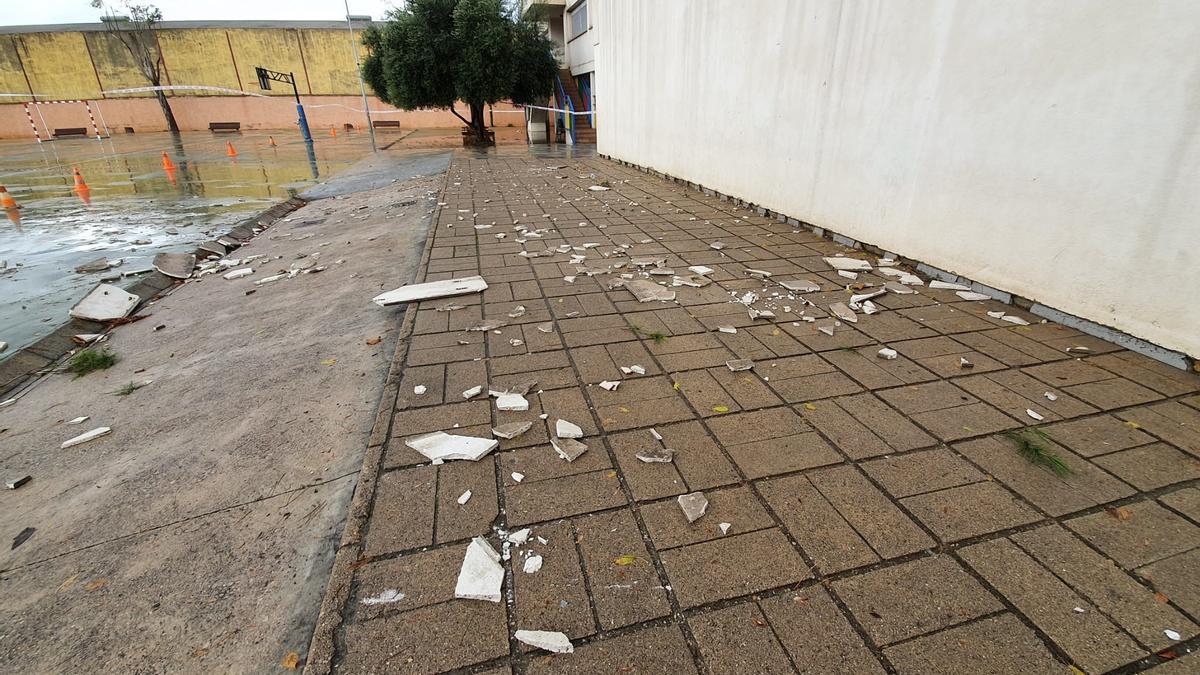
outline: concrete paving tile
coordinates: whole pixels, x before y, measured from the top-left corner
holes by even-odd
[[[371,518],[364,545],[365,554],[371,556],[429,545],[433,543],[434,520],[434,501],[437,478],[437,467],[425,466],[411,469],[384,473],[377,482]]]
[[[722,599],[741,596],[809,579],[812,575],[801,557],[779,529],[767,529],[740,535],[733,535],[710,541],[662,552],[660,556],[679,603],[684,607],[692,607]]]
[[[393,418],[392,429],[392,437],[397,440],[393,443],[403,445],[402,439],[435,431],[445,431],[452,434],[456,424],[460,427],[491,424],[490,402],[481,399],[444,405],[437,409],[437,414],[430,414],[428,410],[418,409],[398,412]],[[419,461],[427,461],[420,455],[410,450]]]
[[[518,629],[560,631],[573,640],[592,635],[597,629],[591,610],[583,571],[576,546],[574,529],[568,521],[534,527],[525,545],[511,548],[512,579],[514,592],[513,612],[514,624]],[[525,562],[532,554],[542,557],[542,567],[537,571],[529,574],[524,571]],[[548,544],[541,544],[537,537],[546,539]]]
[[[446,569],[455,569],[461,565],[465,547],[457,545],[438,548],[371,563],[356,571],[353,600],[348,610],[353,622],[363,622],[390,613],[407,611],[453,600],[457,575],[446,574]],[[379,597],[388,591],[400,591],[404,598],[396,602],[381,603],[366,600]]]
[[[706,326],[691,315],[687,309],[677,307],[669,308],[656,308],[650,313],[631,314],[626,318],[630,325],[637,325],[646,334],[660,332],[669,336],[679,336],[687,334],[699,334],[707,331]],[[651,305],[655,303],[643,303]]]
[[[724,334],[718,335],[722,342],[738,353],[741,358],[759,358],[755,356],[744,356],[732,345],[732,339],[741,336],[751,338],[761,346],[757,348],[746,345],[748,351],[755,353],[765,350],[764,358],[793,356],[808,353],[809,349],[782,329],[779,325],[773,324],[752,326],[734,335]]]
[[[965,547],[959,553],[962,559],[1036,625],[1086,671],[1103,672],[1140,658],[1146,654],[1138,645],[1084,598],[1070,588],[1051,572],[1005,538]],[[1076,612],[1077,607],[1085,611]]]
[[[1117,376],[1110,372],[1081,359],[1074,359],[1034,366],[1022,369],[1022,371],[1053,387],[1065,387],[1117,378]]]
[[[978,403],[958,407],[932,411],[912,415],[912,419],[940,439],[948,442],[979,435],[1001,431],[1019,426],[1018,422],[985,404]]]
[[[779,640],[790,655],[798,672],[815,675],[833,672],[852,673],[884,673],[883,668],[825,590],[819,586],[811,586],[799,591],[779,595],[759,601],[759,605]]]
[[[353,673],[401,672],[412,673],[437,673],[491,660],[508,654],[509,650],[505,608],[503,604],[465,600],[454,600],[429,606],[345,627],[341,658],[337,666],[338,672]],[[446,649],[445,635],[456,635],[455,649]]]
[[[595,316],[607,314],[614,314],[618,311],[606,294],[602,292],[596,292],[563,297],[558,297],[547,303],[553,316],[558,319],[570,318],[574,316]]]
[[[821,573],[830,574],[878,562],[880,558],[853,527],[804,475],[795,475],[786,477],[760,481],[757,486],[769,506],[779,518],[786,530],[812,560]]]
[[[973,373],[980,373],[1004,369],[1006,365],[969,347],[961,342],[947,336],[939,336],[921,339],[892,342],[888,346],[896,350],[903,356],[913,360],[923,368],[944,378]],[[963,369],[960,362],[961,357],[967,359],[974,366],[968,370]]]
[[[977,399],[948,382],[939,381],[930,383],[918,384],[880,392],[879,396],[905,415],[909,415],[978,403]]]
[[[675,390],[667,377],[647,377],[624,380],[616,391],[607,391],[594,386],[590,393],[605,431],[620,430],[686,420],[694,418],[684,400]]]
[[[1179,396],[1200,391],[1200,375],[1175,368],[1133,352],[1123,351],[1089,358],[1088,362],[1168,396]]]
[[[399,393],[396,403],[397,410],[438,405],[445,403],[445,365],[437,365],[410,367],[405,369],[399,387]],[[425,386],[425,393],[418,395],[414,391],[417,386]]]
[[[822,352],[846,348],[856,348],[871,344],[878,341],[869,336],[846,325],[837,326],[834,330],[834,335],[830,336],[820,331],[817,327],[829,324],[828,320],[819,319],[815,322],[796,322],[780,324],[780,328],[793,337],[813,352]]]
[[[724,347],[715,334],[709,333],[675,336],[658,343],[647,341],[646,346],[656,357],[667,372],[674,372],[693,369],[721,366],[727,361],[737,357],[733,352]]]
[[[1174,604],[1192,616],[1200,616],[1200,576],[1195,573],[1200,567],[1200,547],[1158,561],[1135,570],[1137,575],[1151,584],[1155,591],[1164,595]]]
[[[811,424],[834,443],[837,448],[853,459],[887,454],[895,450],[885,442],[882,437],[860,422],[851,414],[838,405],[836,401],[822,401],[797,408],[801,415]]]
[[[889,343],[894,341],[909,340],[932,337],[938,334],[931,328],[903,315],[903,312],[882,312],[861,320],[854,327],[878,342]]]
[[[644,523],[656,549],[660,551],[747,532],[774,527],[774,521],[747,487],[738,486],[708,491],[704,493],[709,502],[705,516],[690,524],[675,499],[668,499],[641,506],[641,512]],[[728,533],[722,533],[719,523],[730,523]]]
[[[1045,346],[1038,342],[1025,337],[1016,332],[1014,328],[1001,328],[985,331],[955,334],[952,338],[994,359],[1011,367],[1031,366],[1050,361],[1066,359],[1070,356],[1062,352]]]
[[[937,448],[893,457],[886,457],[866,462],[860,465],[869,475],[894,497],[901,498],[981,481],[985,479],[984,475],[959,457],[945,448]]]
[[[965,668],[978,675],[1003,675],[1017,672],[1030,674],[1039,673],[1046,675],[1063,673],[1064,666],[1057,661],[1036,635],[1011,613],[1003,613],[886,648],[884,654],[900,674],[915,673],[959,673]]]
[[[725,444],[726,450],[743,474],[752,479],[837,463],[843,459],[831,446],[814,431],[792,435],[745,443]]]
[[[527,484],[606,469],[612,469],[611,460],[600,437],[585,437],[578,441],[588,446],[588,450],[572,462],[568,462],[561,458],[548,442],[532,446],[499,453],[496,457],[500,464],[501,479],[506,486],[513,486],[518,483],[510,476],[514,471],[523,474],[523,482]]]
[[[510,527],[518,527],[532,523],[546,521],[619,506],[627,503],[617,480],[616,471],[609,469],[548,480],[504,486],[507,515]]]
[[[1200,478],[1200,461],[1164,443],[1156,443],[1098,457],[1094,461],[1097,465],[1140,490],[1147,491],[1192,479]]]
[[[687,620],[695,637],[702,656],[710,672],[717,674],[739,675],[743,673],[795,673],[790,660],[774,636],[772,629],[755,603],[749,601],[711,612],[690,616]]]
[[[1052,443],[1047,446],[1071,469],[1071,474],[1061,477],[1044,467],[1032,463],[1017,451],[1016,443],[1008,438],[992,436],[954,445],[957,451],[1034,505],[1053,516],[1060,516],[1126,497],[1136,493],[1133,489],[1095,466],[1088,461]]]
[[[786,402],[795,403],[860,392],[862,388],[817,355],[810,354],[773,360],[768,360],[756,365],[756,371]]]
[[[1046,346],[1064,351],[1069,348],[1078,347],[1086,347],[1094,354],[1102,354],[1120,351],[1124,349],[1118,345],[1105,340],[1081,333],[1056,324],[1045,324],[1053,330],[1057,329],[1066,332],[1074,332],[1077,334],[1070,336],[1042,340]]]
[[[570,362],[565,351],[554,351],[528,354],[488,359],[488,366],[493,377],[569,367]]]
[[[1093,417],[1057,423],[1046,426],[1042,429],[1058,443],[1085,457],[1093,457],[1150,443],[1154,441],[1153,437],[1126,423],[1110,415],[1101,415]]]
[[[499,357],[530,353],[562,350],[562,341],[556,333],[547,334],[537,330],[534,324],[522,324],[520,325],[510,325],[487,333],[488,353],[493,357]]]
[[[914,321],[923,326],[943,334],[955,334],[994,328],[993,324],[947,304],[939,304],[899,310],[896,312],[901,316]],[[894,339],[908,339],[928,336],[924,334],[914,334]],[[936,297],[936,292],[926,288],[920,292]]]
[[[1127,569],[1141,566],[1196,547],[1200,545],[1200,528],[1153,502],[1140,502],[1126,506],[1121,514],[1128,519],[1123,520],[1106,512],[1101,512],[1065,521],[1066,526]]]
[[[812,471],[806,474],[810,481],[867,542],[881,558],[886,559],[913,553],[932,546],[934,542],[910,519],[853,467],[842,465]]]
[[[1190,519],[1195,522],[1200,523],[1200,488],[1191,487],[1164,494],[1159,498],[1159,502]]]
[[[693,659],[679,627],[674,625],[646,628],[578,646],[572,654],[538,656],[530,660],[526,672],[534,675],[551,674],[569,674],[590,675],[594,673],[619,673],[626,672],[671,674],[696,672]]]
[[[890,360],[878,358],[877,353],[882,345],[872,345],[854,350],[837,350],[824,353],[823,358],[844,372],[867,389],[875,389],[913,384],[937,379],[936,376],[902,355]]]
[[[645,369],[647,375],[656,375],[661,372],[644,346],[638,342],[622,342],[617,344],[575,348],[569,352],[584,383],[595,384],[607,380],[622,380],[627,377],[619,368],[640,365]]]
[[[609,630],[665,616],[672,611],[666,592],[654,566],[631,511],[620,510],[612,512],[580,517],[574,520],[578,544],[588,577],[591,596],[602,630]],[[631,555],[635,558],[629,564],[623,564]]]
[[[1180,400],[1179,402],[1189,406],[1195,409],[1200,410],[1200,394],[1195,396],[1191,396]]]
[[[1034,522],[1041,519],[1040,515],[995,483],[984,482],[971,484],[902,499],[901,503],[917,518],[934,532],[942,542],[949,543]]]
[[[485,361],[471,361],[446,364],[444,395],[447,403],[464,401],[460,394],[474,386],[487,386],[487,369]]]
[[[548,415],[547,423],[553,425],[556,419],[564,419],[580,427],[586,436],[598,435],[599,431],[591,414],[591,410],[580,388],[566,388],[542,392],[537,397],[544,412]]]
[[[1193,673],[1200,669],[1200,652],[1193,652],[1183,656],[1179,656],[1173,660],[1166,661],[1143,672],[1149,672],[1155,675],[1183,675],[1189,673]]]
[[[489,456],[477,462],[461,461],[449,462],[437,467],[435,542],[448,542],[487,534],[499,511],[495,475],[495,460]],[[456,501],[468,489],[473,494],[466,504],[460,505]],[[409,499],[415,501],[414,496],[410,494]]]
[[[730,371],[727,365],[709,370],[709,372],[716,381],[732,398],[742,409],[751,409],[767,407],[782,404],[782,400],[769,389],[755,370],[734,372]]]
[[[996,599],[949,556],[936,555],[835,581],[832,586],[870,638],[878,645],[883,646],[948,627],[1004,608]]]
[[[1174,642],[1165,636],[1163,629],[1168,627],[1180,633],[1186,639],[1197,634],[1197,626],[1173,608],[1155,598],[1154,593],[1061,527],[1054,525],[1012,535],[1010,539],[1077,592],[1081,594],[1140,643],[1154,650],[1164,649]]]
[[[1119,419],[1130,422],[1196,457],[1200,457],[1200,411],[1171,401],[1124,411],[1116,415]]]
[[[481,342],[464,345],[458,345],[426,349],[419,349],[411,348],[408,352],[406,361],[409,366],[416,366],[459,361],[466,361],[484,357],[484,346]]]
[[[1152,390],[1122,378],[1115,378],[1101,381],[1070,386],[1063,389],[1070,394],[1102,410],[1109,410],[1151,402],[1163,397]]]
[[[728,391],[724,389],[713,376],[712,372],[705,370],[695,370],[673,374],[671,378],[677,390],[703,417],[740,412],[742,408]]]
[[[1095,413],[1096,409],[1061,391],[1050,388],[1040,381],[1018,371],[1008,370],[998,372],[955,379],[956,385],[1019,421],[1029,425],[1039,424],[1043,420],[1036,420],[1027,414],[1027,410],[1033,410],[1045,420],[1053,421]],[[1055,400],[1050,400],[1044,395],[1048,392],[1055,396]]]

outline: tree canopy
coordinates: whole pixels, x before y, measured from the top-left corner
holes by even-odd
[[[507,99],[519,104],[544,102],[551,94],[557,67],[550,40],[537,22],[508,15],[501,0],[410,0],[402,8],[392,11],[384,27],[370,27],[364,34],[364,43],[370,51],[362,66],[364,79],[381,100],[406,110],[427,107],[448,108],[468,125],[477,139],[483,139],[485,127],[483,106]],[[468,104],[472,116],[469,121],[457,113],[453,103],[460,100]]]

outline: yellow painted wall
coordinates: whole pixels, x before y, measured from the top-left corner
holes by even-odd
[[[17,50],[29,81],[34,93],[62,99],[85,98],[95,98],[99,96],[99,87],[82,33],[78,32],[58,33],[33,33],[14,36]]]
[[[227,30],[244,90],[260,92],[255,73],[255,65],[285,73],[293,71],[300,94],[307,94],[307,84],[304,73],[305,65],[301,59],[297,31],[289,29],[233,29]],[[273,81],[271,91],[261,92],[265,94],[289,96],[293,94],[291,85]]]
[[[17,54],[15,43],[11,36],[0,36],[0,93],[10,93],[28,94],[28,86],[25,80]],[[10,102],[26,100],[27,98],[2,97],[0,102]]]
[[[340,94],[352,94],[360,92],[348,31],[321,29],[299,31],[313,95]],[[355,30],[355,40],[359,50],[360,58],[365,56],[365,48],[361,44],[361,33]]]
[[[171,84],[204,85],[239,89],[240,85],[230,54],[229,43],[224,29],[183,29],[179,30],[164,30],[160,35],[160,43]],[[179,92],[173,95],[215,95],[210,92]]]
[[[118,37],[103,32],[82,33],[85,40],[93,63],[105,90],[142,87],[148,84],[136,67],[132,56]],[[131,94],[126,96],[151,96],[151,93]]]

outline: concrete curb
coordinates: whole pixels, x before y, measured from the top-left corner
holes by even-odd
[[[900,256],[872,244],[861,242],[824,228],[717,191],[694,182],[679,178],[650,167],[598,153],[600,157],[620,165],[638,170],[712,197],[752,210],[758,214],[798,228],[803,228],[817,235],[848,247],[866,251],[879,256],[886,254],[900,262],[908,264],[927,276],[949,282],[970,285],[974,291],[988,295],[999,302],[1021,308],[1089,335],[1108,341],[1185,371],[1200,372],[1200,361],[1184,353],[1166,348],[1111,327],[1046,306],[1037,301],[994,288],[955,273],[936,268],[919,261]]]
[[[353,495],[347,513],[345,526],[326,585],[326,589],[305,660],[305,674],[324,675],[331,672],[336,651],[336,633],[344,621],[346,604],[349,599],[354,572],[363,550],[363,542],[387,443],[405,361],[417,314],[417,303],[410,303],[406,305],[393,356],[385,382]],[[414,281],[423,277],[427,272],[433,242],[432,229],[436,228],[442,207],[437,206],[432,214],[420,261],[417,266]],[[449,174],[446,170],[439,194],[445,190]]]
[[[81,347],[72,340],[74,335],[84,333],[103,333],[109,328],[104,323],[72,318],[38,341],[15,352],[8,358],[0,362],[0,399],[45,373],[63,357]],[[232,239],[245,243],[260,234],[253,231],[253,227],[261,227],[263,232],[284,216],[304,206],[307,201],[293,197],[241,222],[217,239]],[[182,282],[155,271],[143,277],[126,290],[139,297],[140,301],[131,314],[145,307],[148,302],[161,296],[168,290]],[[199,247],[195,252],[198,261],[214,253]]]

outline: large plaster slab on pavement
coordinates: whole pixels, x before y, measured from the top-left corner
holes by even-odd
[[[215,274],[189,283],[142,311],[153,316],[115,330],[108,345],[122,358],[113,368],[73,380],[64,375],[45,380],[0,414],[0,471],[33,475],[30,484],[1,496],[0,533],[6,543],[27,526],[37,530],[19,549],[0,548],[0,662],[28,672],[61,669],[54,650],[36,643],[74,627],[128,614],[131,632],[140,619],[130,611],[169,591],[153,580],[129,585],[101,605],[64,604],[48,609],[63,578],[36,570],[70,557],[81,570],[93,564],[92,555],[111,561],[108,578],[135,579],[190,550],[219,549],[260,525],[258,510],[194,538],[165,538],[156,546],[137,545],[137,534],[358,472],[394,347],[400,316],[366,301],[381,290],[408,282],[420,258],[431,204],[427,196],[439,177],[311,203],[231,255],[267,254],[252,276],[228,281]],[[341,533],[312,519],[283,545],[262,550],[266,563],[240,564],[237,556],[198,574],[204,591],[188,602],[198,618],[235,588],[255,595],[254,603],[227,604],[227,624],[242,631],[225,636],[227,660],[212,661],[204,669],[258,671],[274,667],[288,650],[304,653],[328,570],[327,558]],[[175,607],[179,630],[155,631],[151,615],[137,639],[119,632],[80,634],[80,653],[131,650],[166,653],[211,638],[202,622],[190,623],[188,608]],[[318,253],[325,270],[255,287],[254,280],[286,270],[301,254]],[[64,422],[85,414],[89,425],[112,427],[112,434],[66,450],[59,445],[83,430]],[[331,519],[343,517],[354,483],[340,480],[323,491]],[[40,616],[43,624],[35,634],[5,629]],[[125,384],[153,381],[127,397],[111,394]],[[308,509],[297,503],[288,522],[305,521]],[[285,584],[266,583],[272,563]],[[261,583],[246,585],[250,574]]]

